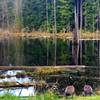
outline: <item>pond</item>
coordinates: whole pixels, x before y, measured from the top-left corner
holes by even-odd
[[[50,65],[50,66],[54,65],[55,54],[54,53],[55,49],[54,44],[52,39],[50,39],[47,43],[47,39],[31,39],[23,38],[18,39],[14,38],[12,38],[8,40],[1,40],[0,43],[0,65],[3,66],[9,66],[9,64],[12,64],[14,66],[23,66],[21,65],[30,66],[41,66]],[[78,63],[79,65],[94,66],[98,66],[99,64],[99,55],[100,48],[99,43],[100,41],[98,40],[80,40],[79,47],[78,59]],[[71,40],[67,40],[57,39],[56,58],[56,64],[59,65],[72,65],[74,64],[73,59],[73,45]]]
[[[32,86],[28,87],[19,87],[5,88],[0,88],[0,95],[2,95],[6,93],[8,93],[12,94],[16,96],[34,96],[35,94],[35,88]],[[8,70],[10,71],[5,71],[2,73],[6,76],[8,76],[8,75],[13,77],[7,77],[0,79],[0,83],[8,82],[13,83],[11,82],[16,82],[20,84],[27,83],[32,83],[32,79],[28,77],[22,78],[17,78],[15,75],[19,72],[23,72],[19,70],[18,71],[14,70]]]

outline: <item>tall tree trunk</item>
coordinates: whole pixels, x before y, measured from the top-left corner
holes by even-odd
[[[79,30],[78,32],[79,28],[79,23],[78,19],[79,9],[78,10],[79,5],[79,1],[77,0],[75,0],[75,8],[74,9],[75,13],[74,11],[75,17],[75,29],[73,33],[73,42],[72,40],[73,44],[72,51],[73,55],[72,53],[73,57],[73,61],[75,65],[78,65],[79,51]]]
[[[83,11],[82,4],[83,0],[80,0],[80,35],[81,35],[83,23]],[[82,41],[80,41],[80,64],[82,64],[82,51],[83,53],[82,46]]]

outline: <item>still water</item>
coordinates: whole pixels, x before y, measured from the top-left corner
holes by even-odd
[[[34,96],[35,94],[35,88],[33,87],[19,87],[15,88],[8,88],[6,89],[0,88],[0,95],[2,95],[6,93],[8,93],[12,94],[16,96]],[[13,75],[15,75],[19,72],[23,72],[19,70],[20,71],[10,70],[12,71],[8,70],[10,71],[6,71],[2,73],[6,76],[7,75],[13,76],[15,77],[6,78],[8,77],[1,79],[0,78],[0,82],[17,82],[21,84],[26,83],[32,83],[32,79],[28,78],[30,77],[21,78],[17,78]]]

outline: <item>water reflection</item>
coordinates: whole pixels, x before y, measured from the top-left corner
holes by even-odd
[[[0,95],[2,95],[6,93],[10,93],[17,96],[34,96],[35,95],[35,91],[34,87],[26,87],[28,88],[23,87],[20,87],[16,88],[11,88],[7,89],[9,88],[6,89],[0,88]],[[6,71],[3,73],[6,77],[6,75],[14,76],[15,77],[9,77],[11,78],[5,77],[7,78],[0,79],[0,82],[17,82],[21,84],[26,83],[32,83],[32,80],[31,79],[27,77],[23,78],[16,78],[14,75],[15,75],[19,72],[23,72],[19,70],[20,71],[12,70],[10,71]]]
[[[35,95],[35,91],[34,87],[29,87],[27,88],[18,88],[4,89],[0,90],[0,95],[2,95],[6,93],[8,93],[18,96],[34,96]]]

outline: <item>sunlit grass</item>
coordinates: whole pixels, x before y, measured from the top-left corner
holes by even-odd
[[[86,97],[80,96],[74,96],[73,98],[71,97],[64,98],[66,97],[63,98],[62,96],[62,98],[57,96],[58,95],[56,95],[52,93],[46,93],[44,94],[39,94],[33,97],[21,98],[14,96],[10,94],[5,94],[2,96],[0,96],[0,100],[100,100],[100,96],[90,96]]]
[[[5,94],[2,96],[0,96],[0,100],[22,100],[20,98],[15,96],[11,94]]]
[[[100,100],[100,96],[95,96],[87,97],[83,97],[79,96],[81,97],[76,97],[72,100]]]
[[[73,97],[63,98],[59,98],[58,96],[51,94],[52,95],[48,94],[44,94],[46,95],[42,95],[34,97],[34,99],[32,98],[29,100],[100,100],[100,96],[91,96],[87,97],[79,96],[75,96],[72,98]]]

